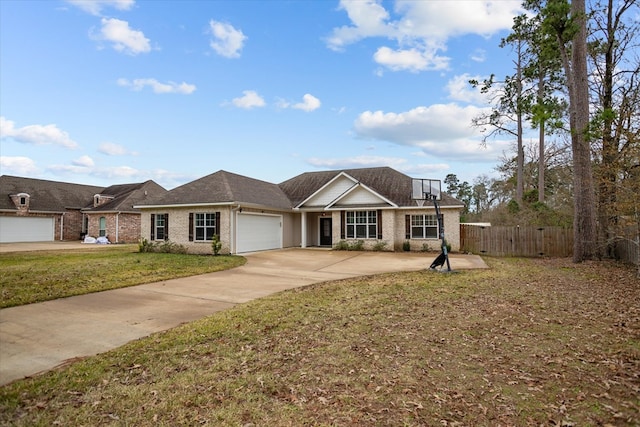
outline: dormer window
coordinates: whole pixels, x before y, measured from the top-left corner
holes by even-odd
[[[22,192],[22,193],[15,194],[10,196],[14,204],[18,210],[22,211],[26,211],[29,209],[30,195],[26,193]]]
[[[114,198],[115,197],[101,194],[95,194],[94,197],[94,207],[97,207],[102,205],[114,199]]]

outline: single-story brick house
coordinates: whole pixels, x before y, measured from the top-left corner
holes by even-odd
[[[217,234],[222,244],[221,253],[241,253],[290,247],[334,247],[341,242],[351,243],[362,241],[365,249],[403,250],[404,243],[408,241],[412,250],[439,250],[438,221],[433,201],[428,201],[422,206],[412,198],[412,178],[389,167],[377,167],[304,173],[279,184],[274,184],[221,170],[171,190],[155,199],[134,206],[141,211],[142,238],[152,241],[169,241],[183,245],[192,253],[212,253],[211,240]],[[446,238],[454,252],[460,248],[459,218],[463,203],[443,193],[439,204],[445,227]]]
[[[151,197],[156,197],[168,191],[151,180],[143,183],[118,185],[103,187],[2,175],[0,179],[0,242],[25,242],[62,240],[67,241],[79,240],[86,234],[96,237],[107,235],[111,242],[137,242],[140,237],[140,212],[132,206]]]

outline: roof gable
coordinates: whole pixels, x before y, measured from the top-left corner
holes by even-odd
[[[340,208],[361,206],[372,207],[398,207],[393,203],[361,183],[357,183],[341,196],[327,206],[329,208]]]
[[[341,173],[335,176],[298,205],[295,207],[323,207],[329,205],[355,185],[357,184],[357,180],[343,173]]]
[[[360,182],[347,173],[343,171],[336,175],[325,184],[312,194],[305,200],[296,206],[298,208],[324,208],[326,209],[360,205],[365,206],[395,206],[395,204]]]

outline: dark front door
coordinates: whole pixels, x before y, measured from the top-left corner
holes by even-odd
[[[320,246],[332,246],[332,218],[320,218]]]

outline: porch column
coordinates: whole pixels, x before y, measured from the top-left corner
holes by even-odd
[[[306,249],[307,245],[307,216],[305,211],[301,211],[301,247]]]

